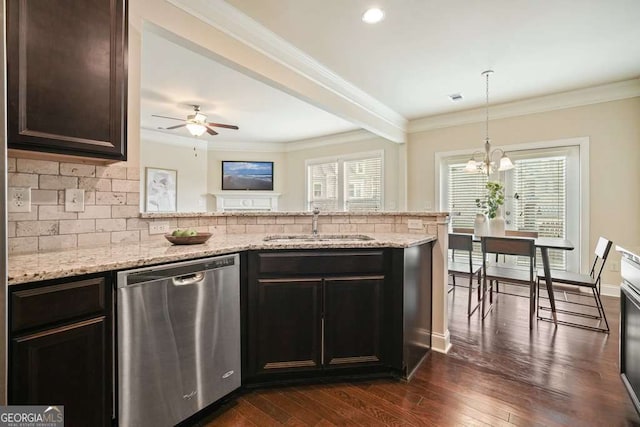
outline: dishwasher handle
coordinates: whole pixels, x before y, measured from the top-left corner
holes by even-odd
[[[195,284],[203,281],[205,276],[205,272],[197,272],[199,273],[190,274],[182,276],[172,278],[172,282],[174,286],[183,286]]]

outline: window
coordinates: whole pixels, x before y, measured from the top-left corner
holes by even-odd
[[[309,199],[312,203],[308,207],[317,207],[325,211],[334,211],[338,210],[338,164],[335,162],[325,162],[308,165],[308,177],[313,193]],[[320,193],[315,192],[316,188],[320,188]]]
[[[566,196],[567,186],[565,157],[540,157],[518,160],[514,160],[515,167],[511,182],[513,196],[505,204],[505,209],[511,209],[515,215],[514,221],[516,230],[537,230],[540,237],[556,237],[563,238],[567,237],[566,228],[567,221],[566,212]],[[555,269],[566,269],[566,259],[567,251],[561,250],[549,250],[550,266]]]
[[[557,148],[514,151],[508,153],[516,166],[513,170],[495,174],[490,180],[500,180],[505,186],[505,202],[502,212],[507,224],[507,229],[537,231],[540,237],[553,237],[568,238],[579,249],[580,235],[579,147],[574,146]],[[485,191],[486,175],[478,173],[468,173],[464,171],[469,156],[465,155],[445,158],[441,166],[442,196],[442,204],[451,214],[451,228],[472,228],[476,214],[479,210],[475,200],[482,197]],[[579,250],[569,252],[549,250],[551,268],[575,271],[579,268]]]
[[[366,211],[383,209],[383,151],[369,153],[363,153],[331,159],[316,159],[307,161],[307,178],[308,182],[307,201],[307,206],[309,210],[315,207],[328,211]]]

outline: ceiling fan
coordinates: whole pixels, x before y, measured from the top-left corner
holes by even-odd
[[[156,117],[174,120],[183,121],[183,124],[163,128],[167,130],[171,130],[183,127],[186,127],[193,136],[200,136],[206,132],[211,135],[217,135],[218,133],[211,127],[215,127],[238,130],[238,126],[220,123],[206,122],[207,116],[200,112],[200,105],[193,105],[194,110],[194,114],[188,115],[186,119],[182,119],[158,115],[153,115],[151,116]]]

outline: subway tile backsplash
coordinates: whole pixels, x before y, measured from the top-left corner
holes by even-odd
[[[148,231],[148,220],[138,219],[139,205],[139,171],[137,167],[129,168],[117,165],[109,166],[97,166],[89,164],[26,159],[10,157],[8,161],[8,185],[31,187],[32,204],[30,213],[10,213],[8,219],[9,243],[9,253],[17,253],[46,251],[86,246],[94,246],[124,241],[140,241],[141,222]],[[65,212],[65,189],[85,189],[85,212]],[[136,222],[126,223],[128,218],[134,219]]]
[[[152,240],[163,240],[163,235],[149,235],[149,223],[155,221],[169,222],[171,228],[190,228],[215,234],[252,233],[311,233],[311,217],[307,215],[278,214],[255,216],[240,213],[236,216],[205,216],[146,219],[139,216],[140,189],[140,172],[138,167],[124,167],[120,165],[98,166],[80,163],[36,160],[8,157],[8,186],[31,187],[32,202],[31,212],[8,214],[8,235],[9,253],[27,253]],[[385,233],[389,232],[437,234],[434,217],[422,216],[424,227],[419,230],[408,229],[407,224],[412,217],[398,214],[342,215],[321,215],[318,222],[319,233]],[[83,212],[65,212],[65,189],[85,189],[85,207]]]

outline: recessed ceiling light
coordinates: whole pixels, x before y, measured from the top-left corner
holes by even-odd
[[[381,9],[377,8],[369,8],[362,16],[362,20],[366,23],[372,24],[380,22],[384,17],[384,13]]]
[[[461,93],[457,93],[449,95],[450,100],[454,102],[460,101],[464,98],[463,97]]]

